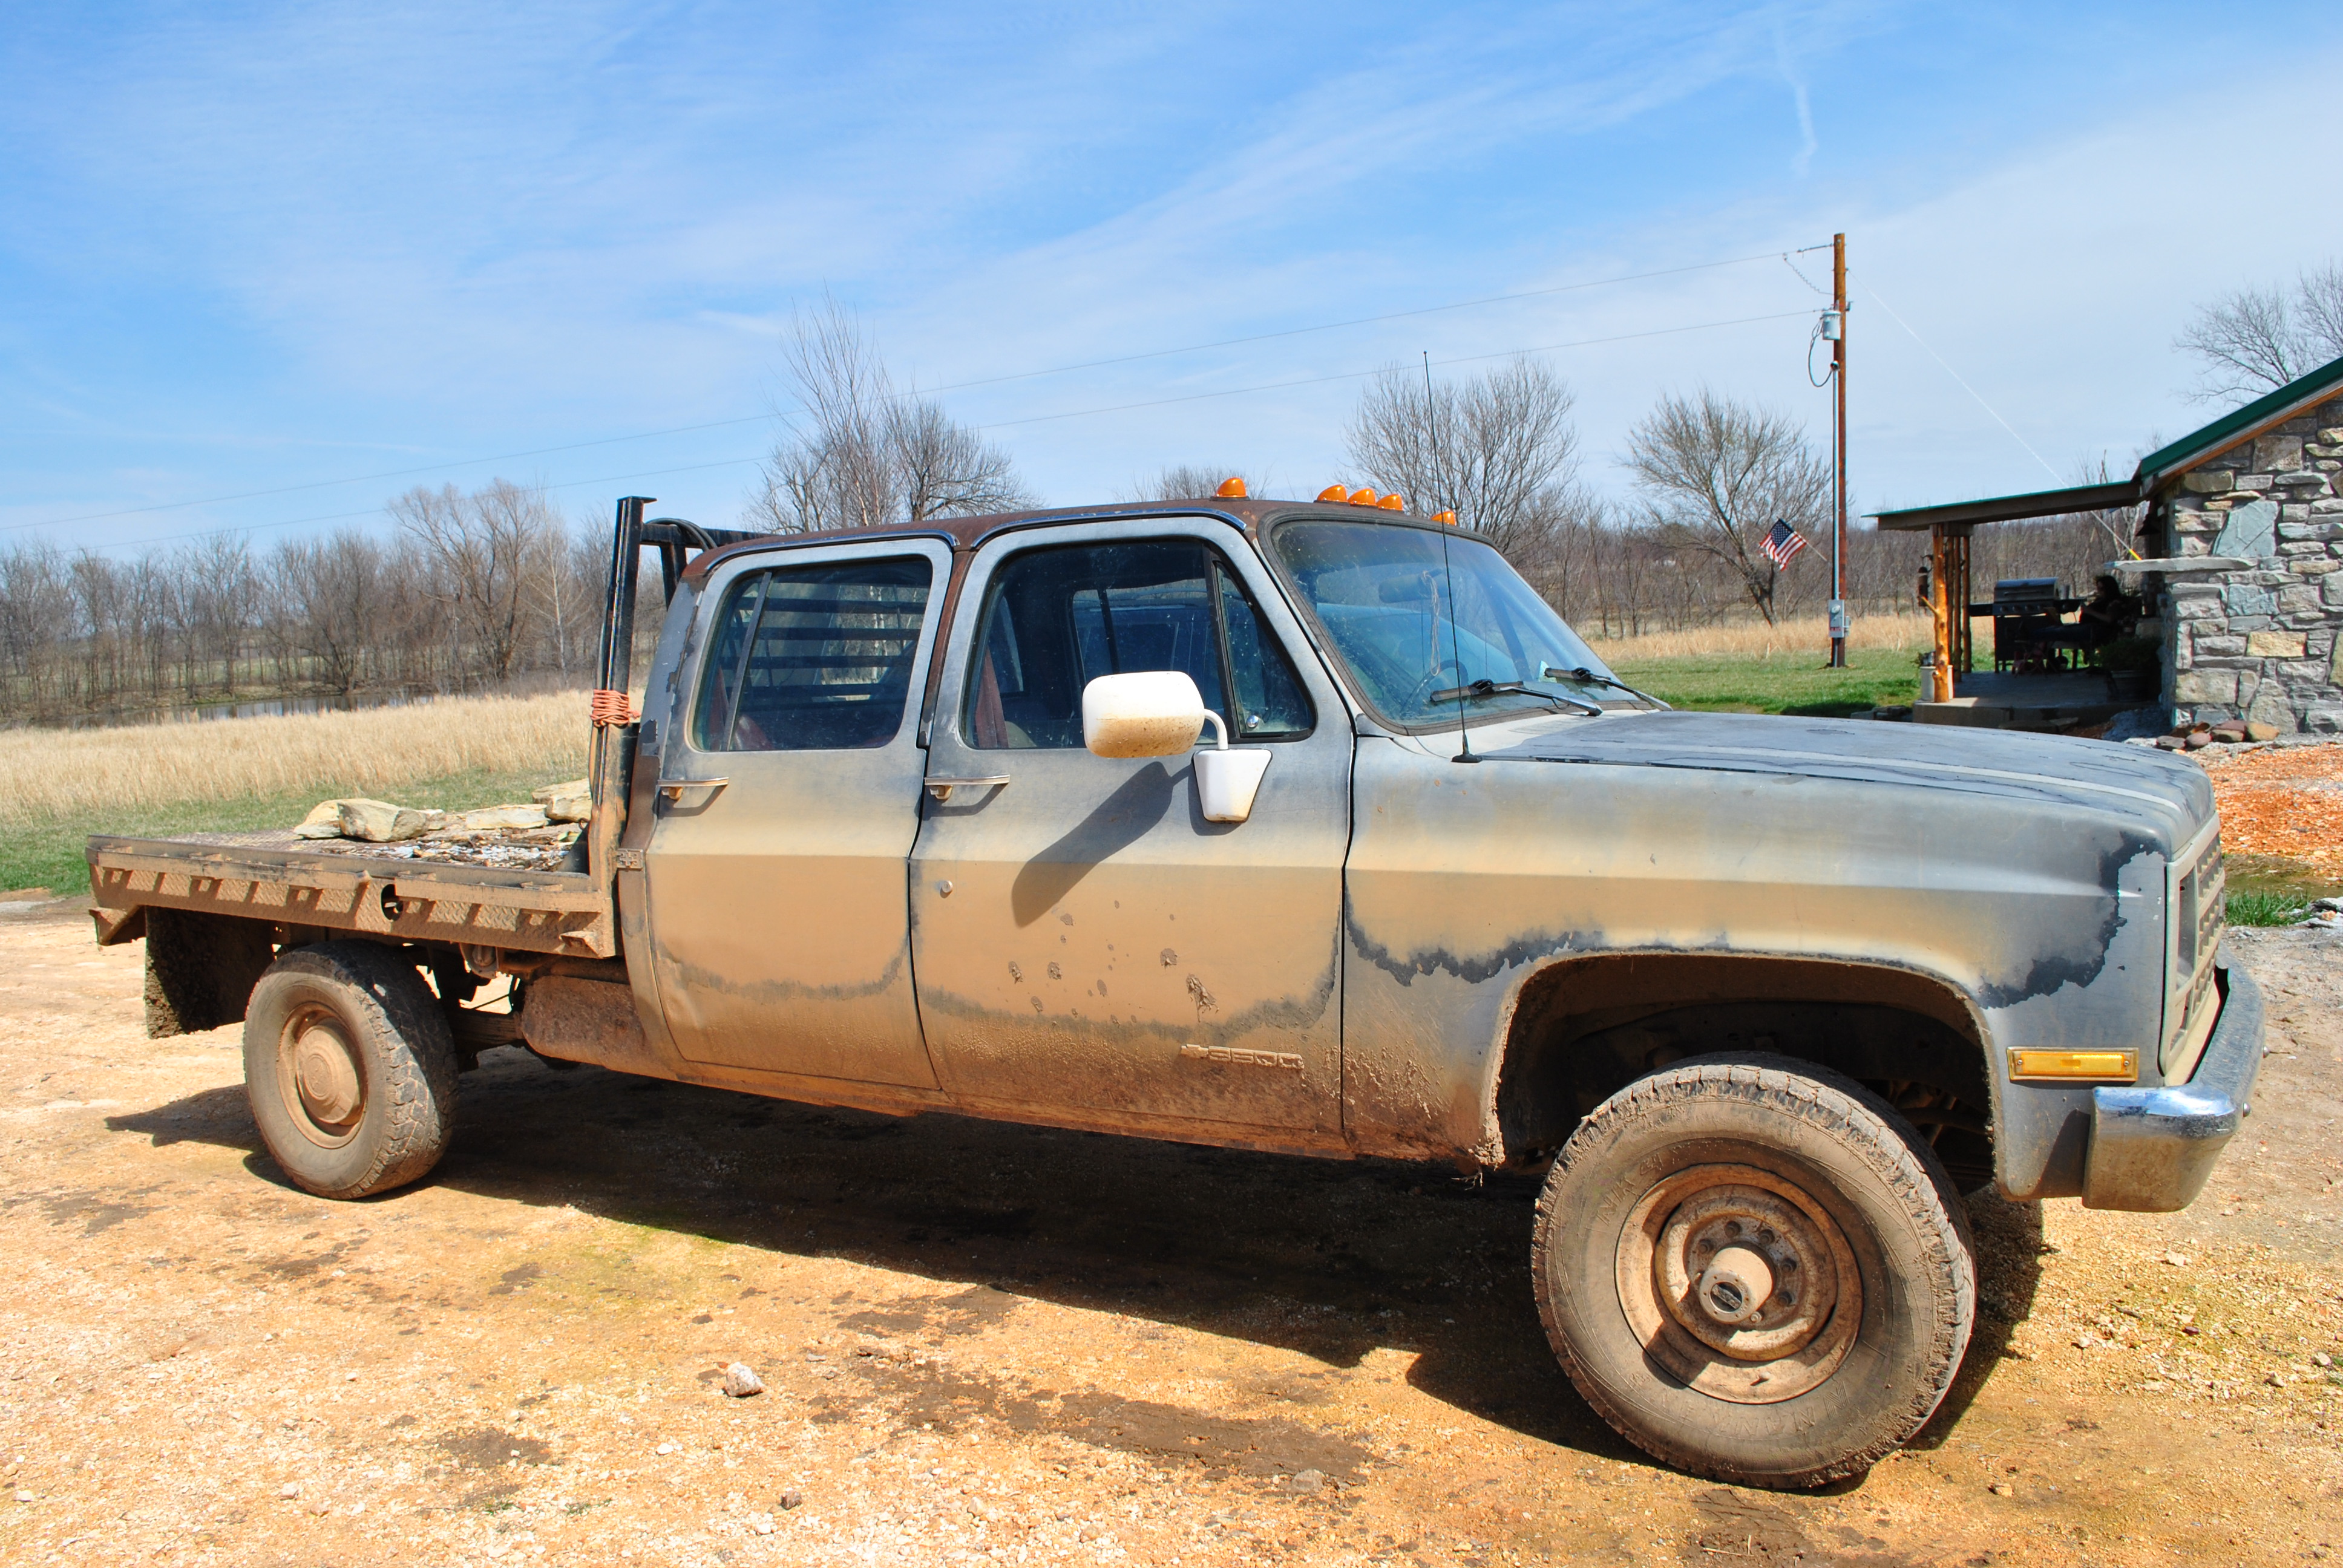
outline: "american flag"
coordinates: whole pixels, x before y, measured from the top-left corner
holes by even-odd
[[[1776,563],[1777,568],[1786,568],[1795,555],[1805,547],[1807,541],[1785,520],[1777,520],[1760,546],[1763,551]]]

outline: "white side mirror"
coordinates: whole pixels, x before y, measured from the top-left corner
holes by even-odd
[[[1193,762],[1202,815],[1209,820],[1219,822],[1242,822],[1247,820],[1272,754],[1267,748],[1227,749],[1223,734],[1219,748],[1197,751]]]
[[[1206,722],[1215,730],[1215,748],[1195,753],[1193,766],[1202,815],[1210,821],[1242,822],[1248,819],[1272,754],[1268,749],[1228,749],[1226,729],[1219,716],[1206,708],[1192,678],[1182,671],[1147,671],[1096,678],[1086,685],[1083,696],[1084,741],[1088,749],[1100,757],[1123,759],[1172,756],[1194,747]]]
[[[1212,719],[1192,678],[1182,671],[1143,671],[1100,677],[1085,685],[1082,702],[1084,744],[1096,756],[1115,759],[1157,758],[1175,755],[1193,748],[1207,719]]]

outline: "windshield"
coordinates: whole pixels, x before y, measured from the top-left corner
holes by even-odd
[[[1312,520],[1288,523],[1273,531],[1272,545],[1367,701],[1386,719],[1409,727],[1456,722],[1463,703],[1474,714],[1512,714],[1554,709],[1555,699],[1534,692],[1479,691],[1463,699],[1453,693],[1479,682],[1524,682],[1563,692],[1586,704],[1623,699],[1618,689],[1567,673],[1583,668],[1607,678],[1608,668],[1493,548],[1472,536],[1385,525]]]

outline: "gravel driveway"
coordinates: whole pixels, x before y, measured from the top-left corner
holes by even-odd
[[[1976,1201],[1984,1301],[1979,1336],[1952,1401],[1917,1442],[1860,1483],[1807,1496],[1737,1490],[1656,1469],[1592,1417],[1552,1363],[1525,1277],[1532,1191],[1411,1166],[1290,1160],[934,1118],[895,1122],[541,1063],[503,1050],[464,1081],[458,1143],[428,1181],[369,1202],[327,1204],[284,1185],[260,1148],[244,1102],[234,1030],[150,1042],[140,1032],[138,950],[95,950],[81,915],[61,906],[0,917],[0,1251],[9,1277],[0,1302],[0,1559],[9,1563],[1825,1563],[1912,1564],[2299,1562],[2343,1546],[2343,1370],[2342,1234],[2337,1116],[2343,1113],[2343,944],[2324,933],[2239,932],[2233,940],[2269,991],[2274,1029],[2255,1115],[2193,1211],[2157,1218]],[[733,1360],[757,1370],[769,1392],[736,1401],[717,1387]]]

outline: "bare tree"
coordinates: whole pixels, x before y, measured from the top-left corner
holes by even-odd
[[[543,557],[548,538],[560,528],[540,491],[498,479],[467,497],[449,486],[436,493],[420,487],[392,501],[388,508],[401,534],[424,566],[425,592],[448,611],[451,638],[477,678],[499,682],[510,678],[534,630],[531,570]]]
[[[2175,340],[2175,346],[2200,361],[2199,384],[2191,396],[2201,401],[2256,397],[2292,381],[2343,355],[2343,264],[2332,263],[2298,275],[2293,288],[2246,286],[2200,307]]]
[[[1705,388],[1694,397],[1667,396],[1631,431],[1625,461],[1642,488],[1643,521],[1671,548],[1705,558],[1724,568],[1767,623],[1774,622],[1780,568],[1759,547],[1776,519],[1809,533],[1826,520],[1832,475],[1825,460],[1807,445],[1802,428],[1784,415],[1742,405]]]
[[[346,696],[366,680],[368,659],[386,639],[390,608],[384,593],[385,562],[378,544],[357,529],[346,529],[314,540],[289,541],[278,547],[272,560],[272,588],[285,615],[285,637],[291,648],[306,660],[315,679],[327,690]]]
[[[1258,496],[1266,493],[1266,485],[1235,467],[1192,464],[1164,466],[1153,477],[1135,485],[1124,498],[1140,501],[1192,499],[1215,497],[1221,486],[1232,477],[1245,481],[1248,495]]]
[[[825,531],[1015,509],[1029,502],[1009,457],[914,389],[899,393],[883,362],[854,320],[832,299],[820,311],[796,317],[787,357],[803,407],[802,418],[766,460],[760,491],[749,503],[752,515],[777,533]]]
[[[1401,492],[1422,511],[1453,510],[1460,527],[1483,535],[1519,564],[1535,559],[1561,518],[1585,503],[1574,494],[1579,463],[1571,391],[1564,380],[1541,363],[1523,358],[1470,382],[1426,384],[1419,373],[1397,367],[1388,370],[1365,389],[1346,434],[1347,453],[1375,487]]]

